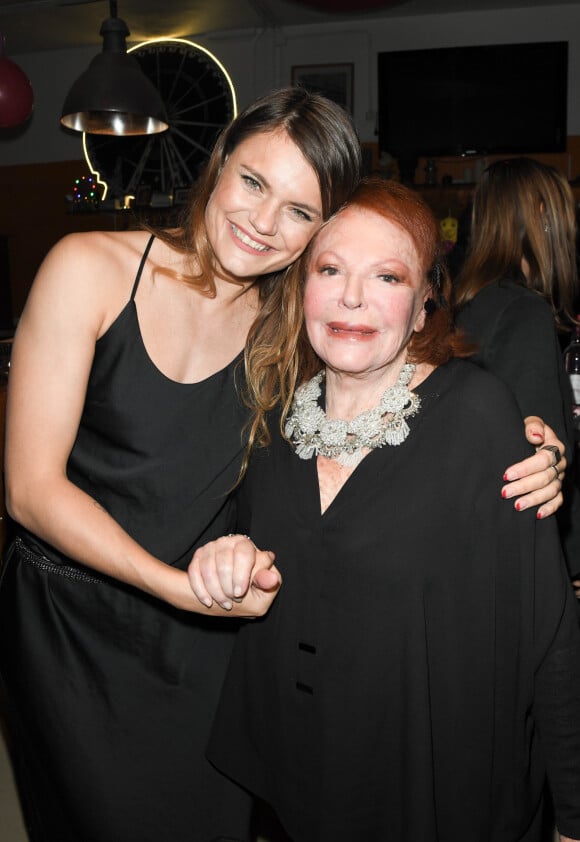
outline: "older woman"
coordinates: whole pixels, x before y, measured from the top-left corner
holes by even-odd
[[[293,842],[350,842],[354,840],[436,842],[539,840],[541,831],[543,783],[547,771],[563,839],[580,839],[580,636],[554,519],[538,522],[531,512],[519,514],[500,500],[500,466],[526,454],[521,441],[521,418],[512,395],[498,379],[457,357],[466,353],[460,337],[452,333],[446,304],[447,281],[437,269],[437,226],[428,208],[406,188],[384,182],[363,183],[347,207],[322,229],[301,268],[284,286],[285,313],[295,315],[276,355],[261,354],[261,375],[253,379],[260,407],[268,406],[268,366],[282,377],[277,418],[259,408],[253,422],[254,439],[268,446],[254,451],[238,494],[239,528],[252,537],[230,536],[197,551],[189,574],[200,599],[241,598],[255,554],[260,566],[272,565],[272,554],[256,553],[255,546],[273,550],[284,583],[266,618],[245,626],[237,640],[209,748],[209,757],[218,768],[272,805]],[[249,573],[264,586],[278,583],[276,570]]]

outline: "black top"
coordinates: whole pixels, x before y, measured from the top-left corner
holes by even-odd
[[[506,278],[485,287],[458,313],[457,322],[470,341],[477,343],[478,349],[472,361],[501,378],[514,394],[523,417],[537,415],[547,422],[566,445],[566,454],[570,465],[564,481],[564,505],[557,515],[569,569],[572,576],[580,572],[580,493],[574,481],[574,462],[576,448],[573,423],[571,386],[565,370],[553,314],[548,304],[539,294],[510,278]]]
[[[37,837],[68,842],[204,842],[220,835],[243,838],[249,805],[246,797],[208,764],[203,753],[238,623],[179,611],[136,589],[76,564],[26,532],[11,549],[0,587],[0,672],[9,696],[11,730],[25,768],[22,775],[29,822],[38,819],[43,832]],[[94,497],[142,546],[169,564],[185,567],[195,547],[233,529],[234,509],[228,494],[237,477],[241,463],[246,412],[236,392],[239,358],[202,382],[182,385],[165,377],[150,360],[142,340],[135,302],[132,298],[97,344],[80,426],[68,466],[69,479]]]
[[[241,356],[222,370],[198,383],[183,384],[170,380],[150,360],[142,340],[134,299],[137,283],[130,300],[105,335],[98,340],[79,432],[68,465],[69,478],[98,501],[146,550],[170,564],[183,567],[189,562],[194,547],[225,531],[228,515],[228,492],[235,483],[240,466],[246,412],[236,397],[236,378],[243,381],[243,366],[238,366]]]
[[[418,389],[422,409],[408,422],[412,432],[402,445],[374,450],[355,470],[322,516],[315,460],[301,461],[275,431],[270,450],[256,452],[239,495],[241,529],[260,546],[274,550],[284,582],[267,618],[248,624],[238,636],[209,748],[209,758],[222,770],[273,804],[293,842],[413,840],[417,842],[511,841],[522,838],[540,803],[546,758],[555,794],[561,832],[580,837],[580,634],[553,518],[537,523],[533,512],[516,513],[500,496],[504,466],[530,453],[522,440],[521,419],[512,397],[501,383],[468,362],[455,361],[435,371]]]

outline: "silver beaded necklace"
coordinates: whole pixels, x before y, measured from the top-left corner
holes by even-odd
[[[416,414],[420,407],[420,398],[407,388],[417,367],[408,362],[403,367],[395,384],[386,389],[378,406],[361,413],[351,420],[334,419],[328,420],[318,401],[321,394],[321,383],[326,374],[324,370],[296,390],[291,413],[285,425],[285,435],[294,444],[298,457],[306,460],[315,455],[321,455],[332,459],[347,467],[356,467],[364,457],[366,449],[372,450],[387,445],[396,446],[404,442],[410,432],[406,419]]]

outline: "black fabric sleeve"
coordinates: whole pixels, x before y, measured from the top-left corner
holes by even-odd
[[[552,603],[561,605],[560,613],[553,615],[553,633],[546,651],[536,653],[540,659],[535,676],[533,713],[540,738],[550,787],[555,805],[557,824],[560,833],[575,839],[580,837],[580,635],[578,628],[576,599],[568,581],[563,560],[556,576],[552,559],[554,542],[548,523],[539,523],[536,532],[536,581],[535,588],[536,610],[536,643],[545,640],[546,628],[540,628],[544,605]]]
[[[552,427],[560,437],[565,437],[569,425],[566,421],[563,397],[560,388],[559,371],[563,365],[552,313],[543,300],[532,295],[511,300],[498,314],[488,344],[484,351],[485,367],[505,382],[514,394],[523,416],[538,415]]]
[[[569,394],[563,394],[568,384],[563,372],[563,361],[552,312],[540,296],[526,295],[512,299],[496,313],[494,323],[482,350],[482,359],[486,369],[502,379],[514,394],[523,418],[532,415],[540,416],[566,444],[569,469],[563,483],[564,506],[557,514],[570,576],[575,577],[580,571],[580,495],[573,481],[574,440],[571,424],[572,412]]]
[[[472,444],[472,455],[482,476],[480,502],[487,521],[495,524],[486,547],[490,559],[496,557],[497,612],[495,619],[495,630],[498,635],[500,668],[496,696],[509,684],[508,669],[521,669],[519,692],[528,699],[528,682],[534,682],[530,689],[529,702],[543,761],[554,802],[559,830],[574,839],[580,839],[580,629],[577,621],[575,599],[566,571],[555,518],[537,521],[533,512],[514,513],[512,508],[496,498],[483,482],[490,472],[484,461],[485,454],[494,474],[513,457],[522,456],[522,439],[516,412],[504,392],[489,383],[481,392],[475,414],[486,435],[478,445]],[[515,628],[520,623],[518,664],[503,660],[502,643],[513,647]]]

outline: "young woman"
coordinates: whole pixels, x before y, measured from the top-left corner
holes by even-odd
[[[80,234],[65,238],[49,254],[39,272],[20,323],[12,358],[7,429],[6,483],[8,508],[19,527],[9,551],[0,590],[0,670],[6,691],[12,746],[31,839],[55,842],[205,842],[220,837],[246,839],[248,796],[215,771],[204,758],[205,744],[233,638],[233,625],[223,625],[192,594],[185,569],[196,546],[231,529],[233,511],[228,495],[240,470],[246,410],[240,397],[243,381],[242,354],[248,331],[281,271],[298,257],[325,219],[344,203],[359,178],[360,145],[347,115],[324,98],[291,88],[272,94],[245,110],[218,141],[183,230],[152,237],[145,231]],[[262,612],[272,595],[261,593],[234,610],[244,616]]]
[[[266,617],[243,628],[236,641],[207,754],[217,767],[272,805],[293,842],[412,840],[416,842],[540,842],[543,784],[547,772],[563,840],[580,840],[580,632],[554,520],[538,521],[531,512],[518,514],[499,499],[499,467],[517,453],[523,455],[520,414],[511,393],[497,378],[458,358],[467,351],[451,326],[448,279],[438,269],[438,226],[429,209],[414,193],[399,185],[370,180],[356,190],[348,205],[324,227],[281,291],[286,311],[294,314],[275,349],[254,345],[257,398],[254,430],[268,445],[254,450],[238,494],[240,535],[223,538],[196,552],[189,573],[200,599],[244,596],[257,547],[274,551],[283,583]],[[278,371],[284,387],[277,411],[265,413],[269,367]]]

